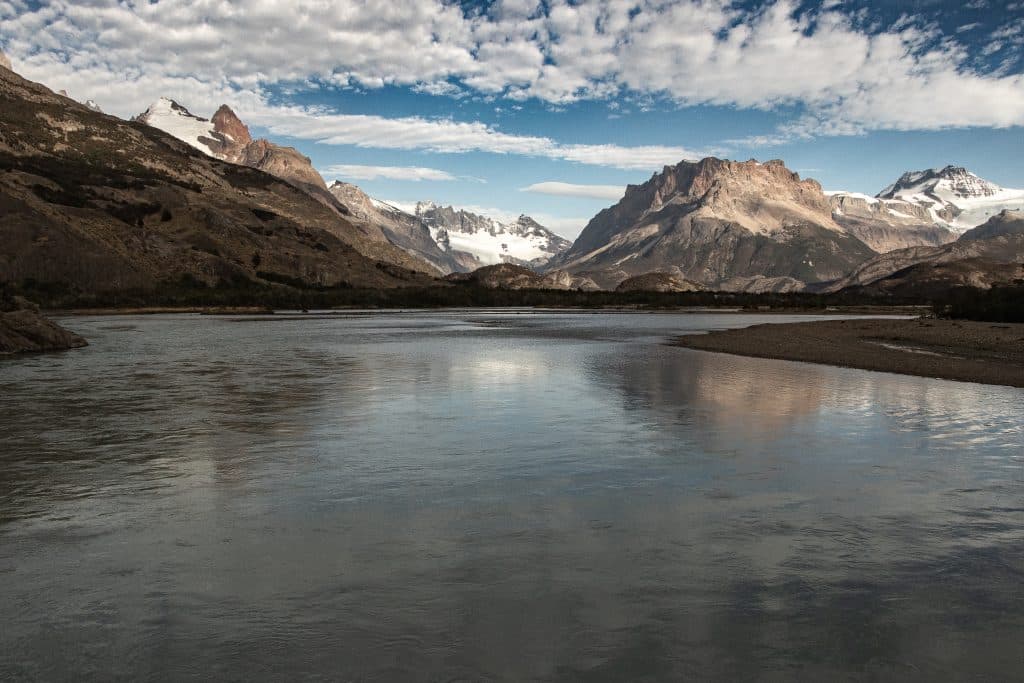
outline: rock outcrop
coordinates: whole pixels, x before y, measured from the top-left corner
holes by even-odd
[[[313,167],[310,159],[293,148],[278,145],[265,139],[253,140],[248,128],[226,104],[220,106],[211,119],[207,120],[191,113],[187,108],[168,98],[162,98],[132,120],[156,127],[219,159],[265,171],[302,188],[326,191],[327,187],[322,177]]]
[[[616,291],[622,292],[637,291],[670,292],[685,292],[700,291],[704,289],[702,286],[673,274],[656,272],[630,277],[623,281],[616,287]]]
[[[493,289],[510,289],[514,290],[533,289],[576,290],[592,291],[600,288],[589,278],[573,276],[563,271],[550,272],[542,275],[529,268],[515,264],[503,263],[483,267],[469,273],[453,273],[446,278],[451,282],[468,284]]]
[[[548,268],[587,273],[603,287],[613,288],[628,277],[651,272],[671,272],[710,289],[756,286],[757,281],[774,288],[781,282],[800,284],[837,279],[876,253],[833,219],[830,202],[816,181],[802,179],[779,162],[739,162],[709,158],[696,162],[684,162],[665,169],[640,186],[629,186],[622,200],[593,218],[570,249],[549,263]]]
[[[87,346],[85,339],[42,316],[37,307],[19,297],[0,297],[0,356],[21,353],[65,350]]]

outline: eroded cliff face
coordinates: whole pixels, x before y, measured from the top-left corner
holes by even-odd
[[[955,240],[957,235],[946,226],[935,222],[930,211],[925,206],[901,200],[885,200],[853,193],[837,192],[829,196],[833,219],[847,230],[878,253],[919,246],[939,246]]]
[[[709,158],[696,162],[684,162],[665,169],[640,186],[629,186],[622,200],[593,218],[569,251],[551,262],[550,268],[587,273],[604,287],[614,287],[627,277],[652,272],[669,272],[707,288],[756,290],[798,289],[802,284],[839,278],[876,253],[832,218],[831,204],[816,181],[803,179],[776,160],[763,163],[755,161],[739,162]]]

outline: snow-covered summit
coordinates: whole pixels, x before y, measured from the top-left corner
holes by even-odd
[[[934,221],[960,233],[980,225],[1003,210],[1024,208],[1024,190],[1003,188],[978,176],[967,169],[959,166],[951,165],[944,167],[904,173],[898,180],[881,191],[876,197],[885,200],[899,200],[926,208]]]
[[[215,146],[222,141],[223,135],[217,132],[213,121],[192,114],[189,110],[170,98],[161,97],[145,111],[134,118],[134,120],[156,127],[173,136],[208,154],[220,156],[212,153],[211,142]]]
[[[441,248],[450,253],[461,252],[468,255],[473,262],[465,265],[474,267],[507,263],[534,266],[542,265],[571,246],[571,242],[555,234],[528,216],[522,215],[512,221],[505,221],[449,206],[443,207],[431,202],[417,202],[415,209],[416,216],[422,220],[430,230],[431,235]]]
[[[974,199],[995,196],[1004,189],[980,177],[963,167],[949,165],[943,168],[930,169],[904,173],[897,181],[880,192],[878,196],[884,199],[894,199],[905,193],[916,193],[922,190],[937,192],[963,199]]]

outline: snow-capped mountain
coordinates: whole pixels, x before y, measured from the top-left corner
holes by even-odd
[[[950,165],[943,168],[904,173],[897,181],[880,192],[876,198],[883,200],[900,200],[926,209],[935,223],[947,226],[955,232],[962,233],[983,223],[1004,210],[1024,210],[1024,190],[1003,188],[982,178],[962,167]]]
[[[212,156],[223,159],[225,155],[224,148],[234,142],[233,138],[217,130],[213,121],[192,114],[188,109],[169,98],[161,97],[144,112],[132,119],[157,128]],[[245,144],[248,140],[240,142]]]
[[[335,181],[329,188],[330,193],[349,210],[348,219],[368,233],[379,230],[386,239],[407,252],[424,260],[444,275],[464,269],[452,255],[438,246],[424,222],[416,216],[388,203],[372,198],[356,185],[339,181]]]
[[[144,112],[132,119],[158,128],[209,155],[219,159],[263,170],[309,191],[313,191],[322,202],[325,198],[327,187],[319,173],[314,169],[309,159],[293,148],[280,146],[263,139],[254,140],[247,127],[227,105],[222,105],[210,120],[194,115],[186,108],[170,98],[162,97]]]
[[[555,234],[528,216],[522,214],[515,221],[505,222],[450,206],[442,207],[432,202],[418,202],[415,207],[414,214],[427,225],[434,240],[441,248],[455,257],[463,267],[471,270],[481,266],[508,263],[537,267],[546,264],[549,260],[565,251],[571,246],[571,242]]]

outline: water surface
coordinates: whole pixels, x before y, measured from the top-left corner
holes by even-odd
[[[91,340],[86,350],[0,361],[0,679],[445,680],[879,680],[940,679],[1019,680],[1024,672],[1024,394],[1015,389],[706,353],[667,346],[664,341],[679,332],[791,320],[780,316],[455,311],[435,313],[271,317],[119,316],[66,319],[63,323]]]

